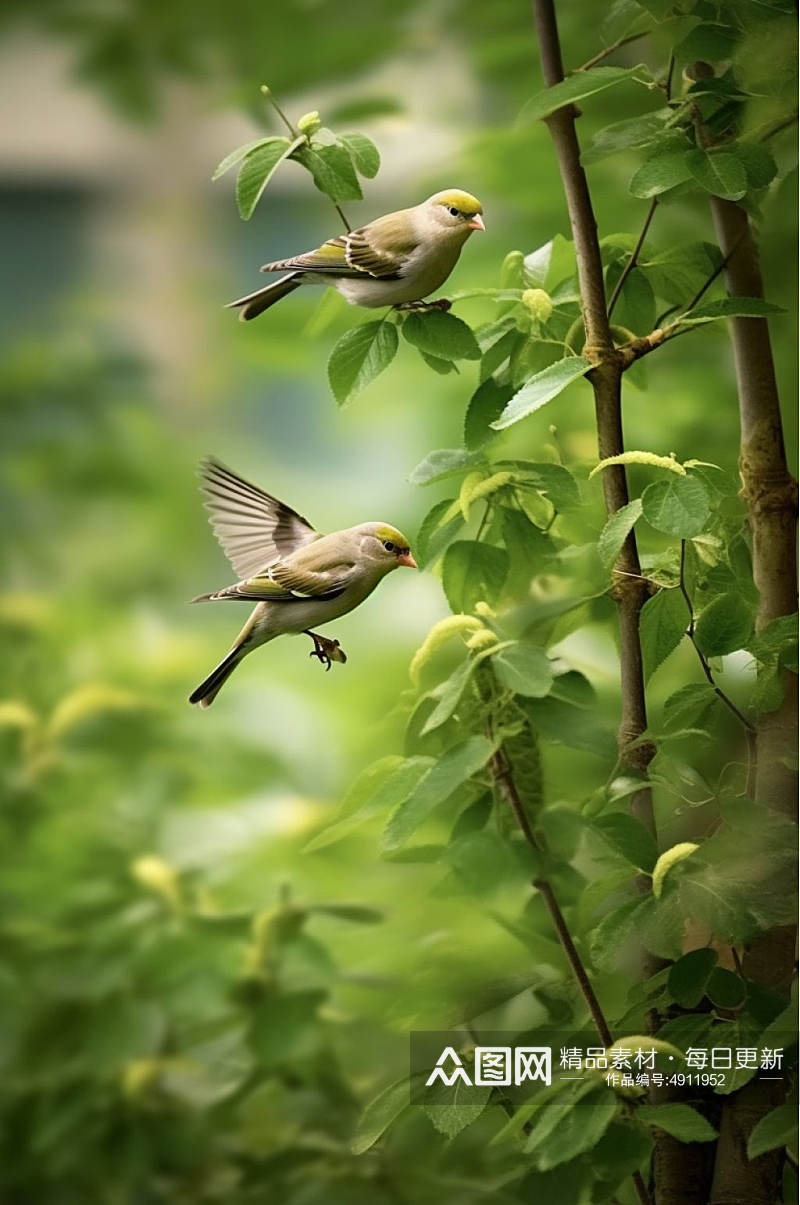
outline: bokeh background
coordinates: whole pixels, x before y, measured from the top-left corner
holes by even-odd
[[[380,146],[384,166],[362,202],[344,206],[353,225],[453,184],[483,199],[488,233],[469,241],[451,286],[493,285],[508,250],[529,251],[569,228],[546,129],[514,126],[521,105],[541,84],[527,7],[509,3],[392,3],[188,5],[169,0],[84,9],[73,3],[5,6],[0,53],[0,397],[3,409],[0,741],[3,755],[0,896],[0,1185],[8,1205],[233,1201],[375,1202],[380,1171],[349,1156],[346,1141],[362,1103],[406,1068],[408,1028],[439,1028],[530,961],[512,935],[441,886],[434,868],[379,860],[373,828],[326,852],[301,852],[365,765],[400,748],[410,655],[447,607],[435,574],[394,574],[361,611],[334,625],[350,660],[323,675],[302,638],[276,643],[245,662],[208,713],[188,708],[185,697],[228,648],[247,608],[188,606],[188,599],[232,579],[196,493],[195,462],[209,451],[291,504],[324,529],[380,517],[412,535],[437,494],[408,484],[409,473],[431,448],[458,445],[475,369],[436,378],[409,348],[351,407],[338,412],[326,385],[325,358],[355,314],[302,291],[253,324],[239,324],[222,303],[258,285],[261,262],[311,246],[338,230],[335,212],[296,164],[282,169],[249,224],[237,217],[231,175],[212,185],[212,169],[232,147],[279,127],[257,91],[267,81],[293,116],[317,108],[335,129],[360,128]],[[682,340],[646,362],[647,390],[629,386],[625,407],[628,445],[735,466],[738,436],[734,382],[724,329]],[[795,206],[790,134],[775,145],[782,171],[764,206],[763,255],[769,298],[792,309]],[[556,435],[569,461],[592,461],[594,440],[591,392],[576,386],[505,438],[510,450],[541,449]],[[626,192],[635,159],[622,153],[590,169],[602,234],[639,227],[645,206]],[[553,747],[545,752],[549,800],[579,801],[606,776],[596,757]],[[562,7],[567,59],[577,65],[614,37],[627,7],[616,4],[598,36],[596,5],[587,0]],[[256,1055],[245,1022],[247,971],[280,942],[292,1000],[259,1004]],[[571,637],[570,656],[615,708],[612,629],[597,627]],[[654,243],[713,237],[702,198],[660,210]],[[311,913],[279,942],[270,911],[282,902],[375,908]],[[630,113],[625,87],[591,99],[580,133]],[[773,322],[783,398],[795,397],[792,322]],[[425,1200],[426,1119],[417,1118],[393,1141],[419,1161],[417,1200]],[[478,1142],[451,1149],[454,1202],[473,1200],[467,1176]],[[662,698],[695,671],[689,653],[678,652],[652,684]],[[623,48],[614,62],[658,61],[658,46]],[[458,312],[474,324],[492,317],[491,302],[466,301]],[[752,70],[768,70],[753,31]],[[794,410],[787,406],[787,435],[794,448]]]

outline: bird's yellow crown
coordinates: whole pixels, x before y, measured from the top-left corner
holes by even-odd
[[[382,542],[390,542],[400,549],[409,549],[409,542],[403,534],[397,529],[388,525],[381,525],[375,532],[376,537]]]
[[[472,216],[483,213],[482,203],[474,196],[464,191],[452,188],[433,195],[430,199],[430,203],[456,208],[462,213],[468,216]]]

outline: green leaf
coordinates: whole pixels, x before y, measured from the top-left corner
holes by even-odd
[[[454,362],[433,356],[426,352],[420,350],[420,354],[424,362],[432,369],[440,375],[447,375],[459,372]]]
[[[484,736],[473,736],[465,741],[448,749],[421,779],[411,794],[396,810],[391,817],[385,831],[382,844],[385,850],[394,850],[402,846],[436,807],[442,803],[464,782],[485,765],[494,751],[494,747]]]
[[[561,1103],[559,1098],[540,1111],[540,1117],[526,1143],[525,1152],[531,1154],[538,1169],[544,1171],[566,1163],[594,1147],[608,1128],[618,1111],[618,1101],[605,1085],[590,1084],[590,1089],[585,1093],[579,1104]]]
[[[671,111],[668,107],[645,115],[625,119],[611,124],[596,132],[589,147],[581,154],[582,161],[586,166],[605,156],[624,150],[637,148],[649,145],[657,140],[663,133],[666,121],[671,115]]]
[[[410,474],[409,483],[417,485],[426,485],[444,478],[461,473],[465,469],[484,461],[481,453],[463,448],[448,448],[433,451],[420,462]]]
[[[369,138],[362,134],[353,132],[340,135],[339,142],[344,145],[351,156],[358,172],[366,178],[373,179],[377,174],[380,167],[380,155],[377,148]]]
[[[642,65],[631,68],[601,66],[578,72],[557,84],[538,93],[525,104],[520,114],[520,121],[532,121],[544,118],[560,108],[630,79],[637,75],[645,74],[648,70]]]
[[[390,322],[380,320],[366,323],[348,330],[335,344],[328,362],[328,377],[334,397],[340,406],[348,404],[390,364],[397,352],[398,338],[396,327]]]
[[[455,315],[438,310],[430,310],[423,312],[412,312],[407,315],[403,323],[402,329],[405,339],[424,353],[448,361],[467,359],[480,359],[480,349],[471,328]]]
[[[647,873],[652,870],[659,854],[654,838],[644,825],[632,815],[624,812],[613,812],[599,817],[592,822],[592,827],[614,851],[633,865]]]
[[[410,1082],[407,1076],[390,1085],[371,1101],[367,1105],[356,1126],[355,1133],[349,1145],[353,1155],[359,1155],[371,1148],[396,1118],[410,1106]]]
[[[212,181],[216,180],[252,152],[266,143],[276,141],[275,138],[259,138],[239,147],[224,157],[218,165],[213,174]],[[281,138],[276,140],[286,143],[288,140]]]
[[[741,141],[734,144],[733,151],[745,168],[749,187],[759,189],[768,186],[777,174],[778,170],[775,160],[767,147],[760,143],[748,141]]]
[[[464,426],[464,439],[466,447],[470,449],[477,449],[483,446],[493,435],[491,428],[492,423],[499,418],[513,393],[513,388],[508,384],[500,384],[490,377],[480,385],[471,398],[466,412]]]
[[[743,164],[732,154],[726,151],[710,152],[698,148],[688,152],[686,162],[692,176],[708,193],[730,200],[737,200],[744,196],[747,190],[747,176]]]
[[[549,694],[553,681],[553,667],[545,652],[541,649],[531,645],[516,643],[502,649],[491,657],[491,661],[498,678],[502,685],[516,694],[526,697],[541,698]]]
[[[439,696],[437,704],[433,711],[428,717],[421,731],[423,736],[445,723],[455,711],[476,664],[473,659],[467,659],[458,666],[444,683],[444,687]]]
[[[513,463],[525,474],[527,480],[542,494],[548,498],[557,511],[566,510],[580,503],[580,494],[576,480],[564,466],[555,463],[518,461]]]
[[[421,567],[425,567],[442,549],[450,537],[464,522],[460,511],[446,523],[442,523],[443,518],[451,508],[456,499],[445,498],[434,505],[425,517],[420,527],[414,546],[415,556]]]
[[[643,901],[637,898],[632,900],[628,900],[619,907],[607,913],[591,934],[589,944],[591,960],[598,969],[609,971],[617,968],[621,956],[636,930],[637,918],[642,906]]]
[[[680,1006],[689,1009],[695,1008],[704,997],[709,979],[717,963],[717,952],[709,947],[690,951],[678,959],[670,969],[667,986],[671,999]]]
[[[745,984],[739,976],[724,968],[715,967],[710,976],[706,988],[706,994],[711,1002],[718,1008],[728,1010],[734,1010],[740,1007],[744,1003],[747,993]]]
[[[310,147],[303,138],[303,143],[292,154],[292,158],[302,164],[311,174],[318,189],[335,202],[358,200],[363,196],[348,149],[335,143],[329,145],[314,141]]]
[[[661,194],[688,180],[691,174],[688,162],[688,150],[671,150],[649,157],[635,172],[629,184],[630,194],[643,199],[648,199]]]
[[[699,306],[681,315],[677,321],[682,325],[698,324],[730,317],[764,317],[786,312],[783,308],[760,298],[740,297],[727,297]]]
[[[698,646],[707,657],[721,656],[745,648],[753,631],[754,619],[752,608],[740,594],[731,592],[717,596],[701,613],[696,622],[695,637]]]
[[[599,537],[597,546],[600,559],[606,567],[612,567],[629,533],[642,514],[642,498],[637,498],[615,512],[607,521]]]
[[[645,490],[642,496],[642,513],[646,521],[657,530],[673,536],[689,539],[701,532],[710,514],[709,498],[704,486],[697,478],[672,476],[668,479],[652,483]]]
[[[644,665],[645,679],[649,678],[667,657],[677,648],[685,634],[688,622],[688,612],[685,601],[678,588],[661,590],[644,604],[640,616],[640,635]]]
[[[796,1139],[798,1125],[796,1105],[783,1104],[769,1113],[758,1122],[753,1129],[748,1140],[747,1153],[749,1159],[754,1160],[766,1152],[776,1148],[793,1144]]]
[[[718,698],[712,686],[706,682],[685,684],[665,700],[663,707],[664,726],[667,732],[675,732],[702,725],[708,712]]]
[[[238,174],[236,186],[237,203],[241,217],[246,220],[251,217],[256,205],[274,172],[281,162],[286,159],[297,145],[284,138],[276,137],[261,141],[257,147],[246,154]]]
[[[409,797],[433,764],[433,759],[425,757],[414,757],[401,762],[390,769],[388,775],[382,772],[380,778],[368,771],[356,781],[353,792],[357,801],[355,809],[340,817],[311,840],[305,847],[303,852],[308,853],[319,850],[347,837],[372,817],[385,815]],[[342,807],[347,806],[351,800],[349,794]]]
[[[495,429],[502,430],[525,418],[562,392],[571,383],[584,375],[591,367],[590,362],[579,356],[568,356],[534,375],[509,401],[499,419],[490,424]]]
[[[684,1143],[706,1142],[713,1141],[718,1135],[713,1126],[696,1110],[689,1105],[677,1103],[669,1103],[658,1105],[641,1105],[636,1111],[637,1119],[664,1131]]]
[[[451,543],[444,555],[442,571],[443,585],[448,602],[454,613],[473,614],[476,603],[481,601],[494,602],[502,589],[508,572],[509,558],[505,549],[473,540],[462,540]]]
[[[437,1096],[442,1103],[426,1103],[422,1108],[436,1129],[448,1138],[453,1138],[482,1114],[488,1104],[492,1090],[491,1086],[468,1086],[458,1080],[451,1086],[438,1083],[428,1091],[428,1100],[435,1100]]]

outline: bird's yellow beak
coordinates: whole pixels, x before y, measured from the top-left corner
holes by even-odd
[[[399,565],[401,565],[415,569],[419,567],[418,566],[410,551],[398,556],[397,560]]]
[[[468,223],[468,229],[480,231],[485,231],[486,229],[482,216],[479,214],[475,214],[473,218]]]

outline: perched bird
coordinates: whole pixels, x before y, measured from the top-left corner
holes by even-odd
[[[406,539],[394,526],[374,521],[323,536],[290,507],[246,481],[212,458],[201,462],[202,488],[214,533],[241,580],[225,589],[195,598],[192,602],[238,599],[257,603],[230,651],[188,699],[190,703],[208,707],[229,675],[246,655],[259,646],[281,635],[305,633],[314,641],[313,653],[328,670],[331,662],[347,660],[338,643],[310,630],[348,613],[361,604],[388,573],[400,566],[417,567]]]
[[[337,289],[350,304],[374,308],[387,306],[412,307],[442,285],[453,270],[464,243],[472,231],[485,229],[481,203],[469,193],[452,189],[439,192],[417,206],[385,215],[360,228],[329,240],[315,250],[287,259],[265,264],[261,271],[286,273],[278,281],[228,304],[230,308],[240,308],[240,320],[248,321],[300,286],[309,284],[328,285]],[[439,308],[450,308],[446,301]]]

